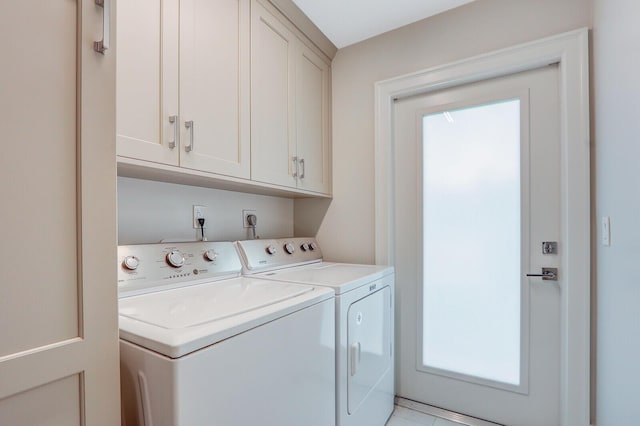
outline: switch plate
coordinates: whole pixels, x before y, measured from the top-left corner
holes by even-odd
[[[605,246],[610,246],[611,244],[610,218],[610,217],[606,216],[601,218],[601,235],[602,245]]]
[[[200,224],[199,226],[198,219],[201,218],[205,218],[206,220],[206,208],[205,206],[197,205],[193,205],[193,228],[196,229],[200,229]],[[205,220],[204,228],[206,229],[207,227],[207,221]]]
[[[247,220],[247,217],[252,214],[257,216],[257,214],[256,210],[249,210],[243,209],[242,212],[243,229],[244,228],[251,228]]]

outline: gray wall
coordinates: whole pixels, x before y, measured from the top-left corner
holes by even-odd
[[[611,247],[596,244],[597,288],[597,425],[610,426],[640,424],[640,402],[638,387],[640,380],[640,166],[640,27],[638,23],[640,4],[637,0],[595,0],[593,40],[594,44],[593,79],[595,89],[593,99],[595,123],[595,199],[597,224],[600,231],[599,217],[611,216]]]
[[[127,178],[119,177],[118,182],[118,244],[154,243],[163,239],[196,240],[197,232],[192,225],[192,205],[202,205],[206,207],[206,237],[212,241],[231,241],[249,238],[248,230],[242,227],[242,209],[256,209],[258,218],[257,235],[263,238],[288,237],[293,236],[293,200],[284,198],[257,195]]]
[[[295,210],[296,234],[312,234],[316,233],[327,259],[366,263],[374,263],[374,86],[375,82],[536,39],[578,28],[591,26],[591,0],[479,0],[464,6],[351,46],[338,51],[332,65],[333,105],[333,181],[334,197],[323,219],[305,222],[301,219],[317,215],[318,201],[297,200]]]
[[[317,200],[295,200],[295,231],[297,235],[316,233],[326,258],[331,260],[366,263],[374,263],[375,222],[374,218],[374,86],[376,82],[463,59],[488,52],[583,27],[593,27],[593,0],[480,0],[470,4],[365,41],[339,50],[332,64],[333,106],[333,167],[334,197],[330,205]],[[618,393],[610,389],[612,399],[616,399],[629,410],[630,406]],[[628,417],[626,422],[611,423],[601,420],[600,425],[628,424]],[[609,0],[597,0],[602,7]]]

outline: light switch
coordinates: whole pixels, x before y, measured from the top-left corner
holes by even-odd
[[[610,220],[610,217],[606,216],[601,218],[601,235],[602,245],[605,246],[610,246],[611,244]]]

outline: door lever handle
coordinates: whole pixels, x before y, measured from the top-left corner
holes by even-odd
[[[542,268],[542,273],[540,274],[527,273],[526,276],[529,277],[541,277],[542,279],[543,280],[558,281],[558,268]]]

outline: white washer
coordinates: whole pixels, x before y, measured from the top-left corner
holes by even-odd
[[[124,425],[159,426],[257,425],[290,426],[308,425],[327,426],[335,422],[335,307],[333,292],[326,288],[240,277],[241,265],[234,244],[209,242],[123,246],[118,247],[118,269],[122,404]]]
[[[243,274],[263,279],[331,288],[336,295],[336,425],[341,426],[383,426],[391,415],[394,405],[394,272],[393,267],[323,262],[320,248],[314,238],[291,238],[289,239],[238,241],[237,246],[244,265]]]

